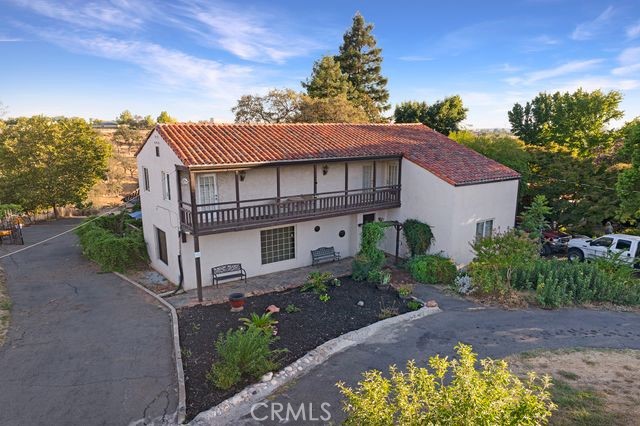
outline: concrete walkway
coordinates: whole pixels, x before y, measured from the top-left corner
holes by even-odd
[[[484,308],[460,298],[444,294],[430,286],[417,286],[416,295],[424,299],[436,299],[444,312],[414,321],[389,333],[379,333],[370,337],[367,342],[334,356],[321,366],[313,370],[294,384],[282,389],[255,412],[259,422],[248,415],[234,423],[238,425],[270,425],[281,424],[278,417],[271,414],[271,408],[278,410],[280,403],[284,409],[278,413],[284,417],[289,403],[295,413],[301,404],[305,404],[306,416],[310,415],[310,402],[315,418],[325,415],[320,404],[328,402],[332,420],[303,421],[299,418],[289,424],[340,424],[344,417],[341,407],[341,397],[335,385],[339,380],[353,386],[360,380],[362,371],[373,369],[386,371],[391,363],[403,368],[407,360],[415,359],[420,366],[426,366],[426,359],[436,354],[453,356],[453,347],[459,342],[471,344],[481,357],[491,356],[497,358],[512,354],[539,348],[550,349],[569,347],[621,348],[640,349],[640,315],[632,313],[578,309],[565,309],[550,311],[536,309],[510,311],[494,308]]]
[[[142,418],[150,419],[175,413],[177,403],[177,382],[174,362],[169,314],[151,297],[110,273],[101,274],[96,266],[82,257],[75,235],[70,233],[1,261],[7,274],[9,294],[13,302],[11,326],[7,340],[0,350],[0,425],[124,425]],[[24,234],[27,245],[67,230],[80,221],[66,219],[26,228]],[[22,247],[0,245],[0,255]]]
[[[203,304],[214,304],[227,302],[229,294],[237,292],[243,293],[248,297],[298,287],[305,283],[309,274],[314,271],[330,272],[336,277],[350,275],[353,258],[346,258],[339,261],[304,267],[257,276],[248,278],[246,283],[238,280],[220,283],[218,287],[208,285],[203,288]],[[165,299],[177,309],[198,304],[197,293],[195,289]],[[211,284],[211,276],[204,275],[203,279],[207,284]]]

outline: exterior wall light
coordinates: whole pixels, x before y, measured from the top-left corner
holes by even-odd
[[[189,183],[189,182],[188,178],[184,177],[183,179],[182,177],[181,183],[184,185],[188,185]]]
[[[246,176],[246,171],[243,170],[239,172],[239,175],[240,181],[244,181]]]
[[[322,166],[322,171],[323,175],[327,175],[329,168],[330,167],[326,164]]]

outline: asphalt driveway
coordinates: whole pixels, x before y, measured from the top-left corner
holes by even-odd
[[[365,370],[376,369],[386,372],[389,365],[394,364],[403,368],[407,360],[415,359],[419,366],[426,366],[426,360],[435,354],[454,355],[453,347],[459,342],[470,343],[482,358],[488,356],[496,358],[537,348],[550,349],[570,347],[617,348],[640,349],[640,315],[633,313],[579,309],[563,309],[551,311],[537,309],[508,311],[496,308],[484,308],[456,297],[443,294],[429,286],[422,286],[418,291],[425,300],[433,298],[438,301],[443,312],[414,321],[389,333],[379,333],[371,337],[367,344],[357,346],[335,356],[293,384],[286,387],[254,412],[258,422],[249,414],[235,424],[251,425],[292,424],[340,424],[344,417],[341,408],[340,395],[334,383],[343,381],[350,385],[355,385]],[[292,422],[293,416],[303,403],[307,422],[300,417]],[[330,403],[331,420],[327,422],[321,403]],[[286,420],[287,403],[291,406],[289,422],[280,420]],[[317,421],[308,421],[311,414]],[[272,413],[282,408],[277,415]]]
[[[154,299],[110,273],[101,274],[97,267],[82,257],[74,234],[70,233],[0,261],[7,274],[9,293],[13,303],[11,326],[5,344],[0,349],[0,425],[124,425],[142,418],[150,419],[175,413],[177,404],[177,381],[173,358],[170,316]],[[30,244],[69,229],[80,221],[67,219],[25,228],[25,243]],[[21,247],[0,245],[0,255]]]

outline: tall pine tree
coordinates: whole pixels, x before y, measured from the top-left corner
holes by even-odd
[[[364,108],[372,121],[379,121],[383,118],[382,113],[391,107],[388,103],[389,93],[386,87],[387,79],[381,75],[381,64],[383,59],[381,55],[381,49],[376,46],[376,41],[372,33],[373,27],[372,23],[367,23],[359,12],[354,16],[352,27],[343,35],[343,42],[336,57],[342,71],[347,77],[353,88],[350,98],[354,103]]]
[[[325,56],[314,63],[311,77],[301,84],[307,90],[307,94],[313,98],[329,98],[341,95],[347,95],[351,94],[353,89],[347,77],[340,69],[340,64],[336,62],[333,56]]]

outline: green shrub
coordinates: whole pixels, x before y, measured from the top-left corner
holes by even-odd
[[[16,214],[20,214],[24,212],[23,208],[20,205],[16,204],[0,204],[0,219],[4,219],[7,214],[9,213]]]
[[[116,271],[123,272],[147,261],[148,257],[142,229],[133,227],[128,225],[137,225],[141,223],[125,214],[120,214],[88,219],[85,224],[76,230],[84,255],[99,264],[103,271]]]
[[[525,381],[510,372],[506,361],[486,359],[480,361],[480,369],[476,369],[477,356],[469,345],[457,344],[456,348],[458,359],[450,360],[445,357],[435,356],[429,359],[430,369],[417,367],[414,361],[407,362],[407,372],[398,371],[394,365],[389,368],[390,378],[384,378],[381,372],[374,370],[364,372],[364,379],[354,391],[343,383],[337,385],[344,398],[343,408],[348,416],[344,424],[362,426],[421,425],[535,425],[546,424],[555,407],[550,394],[551,379],[547,375],[539,379],[535,373],[530,373]]]
[[[308,276],[307,281],[302,287],[300,292],[312,291],[317,294],[324,294],[328,292],[327,282],[335,280],[331,272],[327,272],[313,271]]]
[[[420,255],[409,260],[407,266],[413,278],[420,282],[428,284],[438,284],[451,285],[456,277],[457,269],[454,263],[449,259],[440,255]]]
[[[264,374],[278,368],[277,355],[280,351],[274,351],[270,349],[270,344],[276,339],[271,335],[253,326],[246,329],[228,330],[225,334],[221,334],[216,342],[215,347],[219,361],[214,362],[206,378],[215,386],[221,389],[228,389],[238,383],[244,378],[258,379]]]
[[[634,278],[632,269],[627,265],[621,264],[612,260],[599,259],[589,263],[571,263],[555,259],[539,260],[517,271],[513,277],[513,288],[535,291],[537,300],[542,306],[552,308],[570,304],[579,304],[591,302],[607,302],[626,305],[640,305],[640,280]]]
[[[425,254],[429,249],[434,240],[434,236],[430,226],[427,224],[414,219],[407,219],[403,224],[403,233],[412,257]]]
[[[408,301],[407,302],[407,308],[412,311],[415,311],[422,308],[423,307],[422,303],[421,303],[416,300],[412,299]]]
[[[259,315],[255,313],[251,313],[250,318],[240,318],[239,321],[249,328],[255,328],[259,330],[268,334],[272,334],[278,321],[272,318],[271,312],[267,312],[262,315]]]
[[[377,247],[378,242],[384,237],[384,230],[387,225],[377,222],[371,222],[363,225],[361,239],[361,246],[359,251],[356,255],[352,264],[352,276],[355,281],[364,281],[368,279],[370,273],[380,270],[384,264],[385,260],[384,252]]]
[[[468,272],[473,283],[474,289],[480,293],[504,295],[512,289],[512,276],[515,271],[526,267],[539,259],[539,250],[537,242],[533,240],[526,235],[515,230],[510,230],[504,233],[477,240],[472,245],[476,258],[468,265]]]

